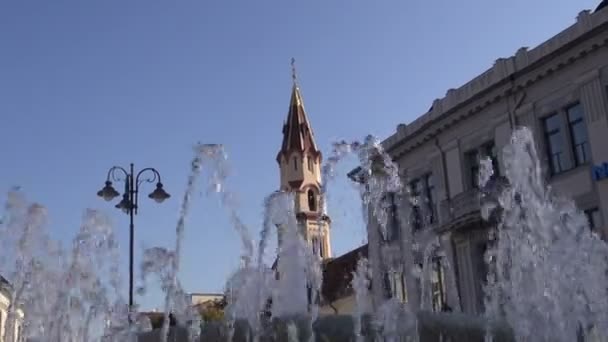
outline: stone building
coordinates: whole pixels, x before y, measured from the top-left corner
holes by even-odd
[[[4,338],[7,330],[7,326],[8,310],[11,303],[11,299],[13,291],[12,286],[4,277],[0,276],[0,341],[4,342]],[[16,321],[14,324],[14,329],[15,329],[13,334],[15,342],[19,342],[23,340],[22,335],[22,325],[24,317],[24,313],[20,307],[16,311]]]
[[[477,314],[483,311],[482,288],[487,273],[483,258],[487,245],[488,223],[482,220],[476,176],[481,156],[492,157],[499,176],[505,169],[499,153],[508,142],[514,127],[527,126],[533,131],[547,180],[555,192],[572,198],[588,218],[591,229],[605,238],[608,234],[608,141],[608,8],[606,0],[594,11],[581,11],[574,24],[533,49],[522,47],[511,57],[498,59],[490,69],[458,88],[448,90],[444,97],[434,101],[429,111],[408,124],[399,124],[395,133],[383,141],[383,146],[407,177],[406,181],[415,200],[410,212],[411,229],[396,232],[398,238],[382,242],[396,245],[405,268],[382,277],[373,276],[372,289],[376,305],[383,299],[387,282],[415,307],[421,303],[420,283],[409,278],[408,271],[422,263],[422,256],[431,242],[438,242],[445,255],[432,256],[433,260],[444,258],[433,270],[432,283],[429,289],[434,309],[459,308],[468,313]],[[382,274],[386,271],[379,262],[377,221],[370,215],[369,230],[369,255],[374,274]],[[355,170],[350,177],[358,178]],[[442,267],[446,262],[453,267]]]

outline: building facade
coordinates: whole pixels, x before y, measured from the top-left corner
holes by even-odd
[[[483,256],[488,244],[488,223],[481,218],[477,178],[480,157],[492,157],[498,178],[505,171],[500,152],[509,141],[515,127],[527,126],[533,132],[547,181],[555,192],[573,199],[577,205],[588,217],[590,228],[605,238],[608,234],[608,99],[608,7],[605,0],[594,12],[586,11],[579,13],[574,24],[533,49],[521,48],[511,57],[498,59],[491,68],[459,88],[448,90],[445,97],[434,101],[429,111],[409,124],[400,124],[394,134],[381,143],[404,174],[413,202],[408,213],[410,225],[396,225],[407,228],[395,233],[399,236],[392,242],[379,235],[376,222],[371,214],[368,224],[369,254],[374,274],[385,274],[386,270],[379,260],[379,251],[373,248],[381,243],[393,243],[400,251],[402,269],[382,277],[373,276],[372,288],[376,304],[385,296],[386,282],[390,283],[392,292],[403,292],[402,297],[414,306],[420,306],[422,285],[409,277],[409,271],[424,263],[426,257],[432,266],[430,292],[423,295],[431,298],[433,310],[446,310],[458,308],[467,313],[476,314],[483,312],[483,287],[487,272]],[[441,250],[440,254],[434,256],[434,249]]]
[[[5,342],[5,338],[7,330],[8,324],[7,325],[8,313],[9,307],[11,303],[12,291],[12,286],[4,277],[0,276],[0,342]],[[16,311],[16,320],[13,325],[14,331],[12,335],[15,342],[19,342],[23,341],[22,328],[24,317],[24,313],[22,309],[18,308]]]

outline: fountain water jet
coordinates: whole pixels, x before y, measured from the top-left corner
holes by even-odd
[[[200,325],[178,280],[179,260],[185,224],[197,180],[203,166],[208,166],[211,173],[209,190],[219,194],[243,243],[242,266],[227,282],[229,337],[239,341],[303,341],[435,341],[445,338],[476,340],[488,326],[488,341],[513,341],[508,330],[493,323],[503,317],[514,330],[517,341],[574,341],[581,330],[589,336],[591,329],[604,334],[608,329],[608,300],[606,296],[608,249],[605,243],[589,231],[584,217],[571,202],[555,198],[542,181],[542,174],[530,130],[522,129],[515,132],[509,146],[505,149],[504,160],[509,186],[496,194],[494,202],[485,204],[482,212],[487,218],[497,208],[501,219],[496,231],[496,243],[487,256],[493,270],[488,281],[485,320],[457,314],[434,314],[423,311],[429,307],[428,287],[432,257],[444,254],[438,239],[424,249],[421,276],[423,292],[422,311],[389,297],[379,303],[374,311],[370,301],[368,278],[384,275],[371,273],[367,259],[361,259],[353,278],[357,308],[354,317],[331,316],[318,317],[316,297],[322,280],[319,261],[300,235],[294,214],[293,199],[289,194],[278,192],[269,196],[265,204],[264,225],[256,253],[246,228],[237,214],[234,196],[225,189],[226,176],[225,153],[220,145],[198,145],[176,229],[176,245],[174,251],[157,247],[144,251],[143,276],[157,275],[165,292],[165,322],[158,338],[166,342],[168,334],[178,335],[168,327],[168,313],[173,313],[180,325],[189,327],[184,340],[195,341]],[[26,312],[24,327],[27,335],[51,342],[95,340],[95,329],[105,333],[104,341],[135,341],[137,333],[150,327],[146,319],[129,326],[129,313],[120,293],[116,261],[104,257],[115,253],[116,246],[109,223],[96,211],[87,211],[83,225],[69,253],[53,245],[43,229],[46,215],[44,207],[30,204],[11,193],[2,229],[20,234],[2,234],[3,246],[17,251],[15,260],[9,260],[10,252],[2,260],[15,287],[13,312],[22,307]],[[326,181],[331,181],[337,163],[347,155],[356,153],[368,182],[360,190],[364,205],[378,222],[379,234],[386,241],[390,215],[398,215],[401,231],[411,230],[408,219],[408,190],[402,186],[398,169],[377,140],[369,136],[364,143],[337,143],[323,171]],[[411,270],[395,249],[379,241],[381,272]],[[282,242],[278,254],[278,280],[263,260],[269,234],[276,227],[280,228]],[[488,185],[491,174],[488,162],[484,161],[479,184]],[[390,213],[388,194],[397,194],[402,207]],[[323,201],[327,190],[327,182],[321,191]],[[204,341],[220,341],[220,335]]]
[[[495,247],[488,251],[487,259],[492,269],[487,288],[486,313],[489,317],[505,317],[513,328],[518,341],[576,341],[581,335],[589,335],[593,329],[606,336],[608,327],[608,245],[592,232],[584,215],[571,200],[555,196],[545,183],[532,132],[525,127],[514,132],[509,145],[505,147],[503,154],[506,176],[509,186],[498,194],[497,201],[488,203],[483,212],[487,215],[495,208],[501,208],[500,219],[495,238]],[[482,164],[480,175],[480,184],[485,185],[492,176],[492,163],[486,160]]]

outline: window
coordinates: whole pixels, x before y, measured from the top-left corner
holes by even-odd
[[[294,170],[296,170],[297,172],[298,168],[298,161],[297,157],[295,157],[293,158]]]
[[[418,229],[436,222],[436,208],[435,210],[436,192],[435,185],[433,176],[430,172],[429,174],[414,180],[410,184],[410,193],[412,205],[412,211],[411,224],[414,229]]]
[[[391,282],[391,277],[389,273],[387,272],[385,272],[383,278],[384,292],[385,298],[390,298],[394,295],[392,293]]]
[[[423,224],[421,208],[422,200],[421,201],[422,191],[422,183],[420,179],[416,179],[410,183],[410,192],[412,208],[411,209],[411,224],[413,229],[418,229],[422,228]]]
[[[308,156],[307,158],[308,170],[312,172],[313,172],[313,161],[311,156]]]
[[[568,107],[564,110],[549,116],[543,119],[543,126],[551,174],[555,175],[581,165],[588,163],[591,158],[590,147],[587,129],[584,118],[584,110],[582,104],[577,103]]]
[[[424,178],[425,182],[426,208],[426,223],[431,224],[435,223],[436,219],[436,213],[435,204],[436,198],[435,185],[433,175],[429,173]]]
[[[499,176],[500,172],[498,161],[498,156],[497,149],[494,142],[493,141],[485,143],[478,148],[473,150],[466,153],[465,158],[467,164],[469,168],[469,186],[474,189],[479,187],[479,181],[480,161],[485,158],[490,158],[492,162],[493,174],[492,178]]]
[[[313,252],[314,255],[318,256],[322,256],[321,253],[320,246],[320,242],[318,238],[317,236],[313,237],[311,241]]]
[[[309,189],[307,193],[309,210],[314,212],[317,211],[316,195],[312,189]]]
[[[433,259],[432,263],[431,276],[431,294],[433,311],[437,312],[445,310],[446,306],[446,299],[445,276],[443,268],[441,264],[441,259],[437,257]]]
[[[393,271],[389,271],[384,274],[384,282],[386,293],[389,298],[395,298],[404,303],[407,302],[407,291],[405,285],[404,277],[402,272]]]
[[[386,236],[384,236],[385,242],[390,242],[397,241],[400,236],[400,227],[397,214],[397,203],[396,194],[391,192],[385,195],[384,199],[386,207],[387,215],[387,219]]]
[[[602,222],[601,215],[599,210],[600,209],[596,207],[584,211],[585,216],[586,216],[589,223],[589,228],[593,231],[594,231],[602,226]]]
[[[327,255],[325,249],[324,239],[321,238],[319,241],[319,255],[322,259],[323,258]]]
[[[567,114],[570,134],[573,146],[572,145],[575,165],[579,166],[590,161],[590,153],[587,129],[584,120],[584,115],[582,107],[579,103],[566,109]]]
[[[407,302],[407,293],[405,285],[404,278],[402,272],[391,272],[391,281],[392,295],[400,301],[404,303]]]
[[[473,252],[473,258],[475,277],[475,291],[479,294],[476,296],[477,302],[477,306],[479,310],[479,313],[483,312],[484,302],[485,297],[484,292],[484,288],[487,283],[487,279],[489,272],[489,266],[486,260],[486,254],[489,247],[487,241],[480,241],[475,244]]]
[[[549,158],[549,163],[551,174],[555,175],[565,171],[571,168],[569,160],[565,155],[566,150],[565,146],[565,140],[562,132],[560,115],[556,113],[544,119],[543,125],[545,138],[547,146],[547,151]]]

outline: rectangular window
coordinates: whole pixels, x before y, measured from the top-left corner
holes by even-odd
[[[407,297],[404,280],[403,274],[400,272],[393,272],[392,275],[391,280],[393,292],[393,296],[395,297],[400,301],[404,303],[407,302]]]
[[[489,246],[487,241],[480,241],[474,245],[473,250],[473,259],[475,276],[475,290],[479,295],[476,296],[477,302],[476,304],[480,313],[484,312],[483,311],[484,303],[484,288],[487,283],[487,279],[489,272],[489,266],[486,260],[486,254]]]
[[[312,157],[308,156],[307,158],[308,166],[308,170],[312,172],[313,170],[313,162]]]
[[[478,150],[474,150],[466,153],[465,158],[469,171],[469,183],[470,187],[474,189],[478,187],[479,163],[479,159],[480,161]]]
[[[432,172],[425,175],[410,182],[411,214],[411,223],[413,229],[419,229],[425,226],[436,223],[436,199],[437,201],[435,182]]]
[[[431,289],[432,303],[433,311],[437,312],[444,311],[446,302],[446,298],[445,277],[443,269],[440,258],[435,258],[432,263],[431,278]]]
[[[600,209],[596,207],[584,211],[585,216],[586,216],[589,223],[589,228],[593,231],[594,231],[599,228],[603,225],[601,215],[599,210]]]
[[[569,160],[565,155],[566,150],[565,145],[565,141],[561,125],[561,116],[557,113],[548,117],[543,120],[543,126],[545,139],[547,146],[547,151],[549,159],[549,163],[551,174],[555,175],[570,169],[571,167]]]
[[[572,106],[566,109],[568,120],[570,134],[573,146],[572,146],[575,164],[578,166],[582,165],[590,161],[590,152],[587,129],[584,119],[584,113],[581,103]]]
[[[396,194],[391,192],[386,195],[387,214],[386,241],[391,242],[399,240],[400,236],[400,229],[397,210],[397,198]]]
[[[494,142],[495,141],[490,141],[481,146],[481,157],[484,158],[490,158],[492,162],[493,176],[494,177],[496,177],[500,175],[500,170],[498,162],[498,150]]]
[[[418,229],[422,228],[423,224],[422,205],[422,196],[423,192],[422,187],[422,183],[420,179],[414,179],[410,184],[411,211],[411,224],[413,229]]]
[[[322,257],[322,255],[320,251],[320,242],[318,238],[317,237],[313,237],[311,241],[313,253],[314,255]]]
[[[295,157],[293,158],[294,170],[298,171],[296,170],[298,170],[298,166],[297,164],[298,162],[297,157]]]
[[[434,224],[436,221],[436,207],[435,203],[436,199],[436,192],[434,180],[433,175],[430,173],[424,177],[425,183],[426,207],[426,223],[430,224]]]
[[[490,158],[492,162],[493,174],[492,178],[496,177],[500,175],[500,171],[498,161],[498,156],[497,149],[494,142],[490,141],[482,145],[478,148],[468,152],[465,155],[465,159],[469,169],[469,186],[473,189],[479,188],[479,175],[481,160],[486,158]]]
[[[391,277],[389,273],[387,272],[385,272],[383,277],[384,293],[385,297],[388,298],[394,297],[393,296],[391,282]]]

